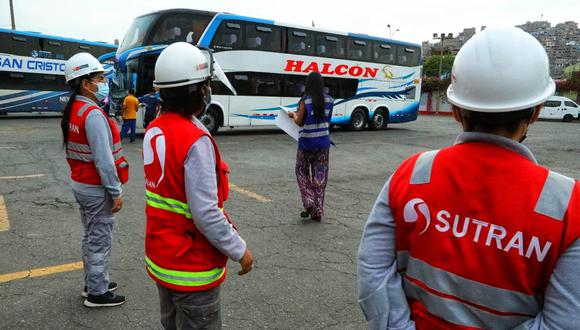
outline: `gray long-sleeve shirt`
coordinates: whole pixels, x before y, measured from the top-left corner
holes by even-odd
[[[410,311],[402,284],[402,279],[397,270],[395,243],[395,222],[389,204],[389,178],[374,205],[367,221],[359,248],[357,276],[359,302],[371,329],[415,329],[414,323],[410,318]],[[533,318],[521,324],[518,329],[538,330],[543,329],[575,329],[580,323],[580,270],[580,241],[576,240],[560,257],[544,293],[543,309]],[[496,144],[514,151],[537,163],[536,159],[528,148],[521,144],[509,139],[493,135],[477,133],[463,133],[456,139],[456,144],[472,141],[480,141]]]
[[[104,114],[100,111],[93,109],[88,114],[85,121],[85,129],[94,162],[101,179],[101,185],[91,185],[72,181],[72,188],[76,191],[90,195],[96,194],[103,196],[105,190],[114,198],[119,198],[122,194],[122,189],[120,180],[119,180],[113,156],[113,142],[111,130],[107,119]],[[76,96],[77,100],[82,101],[97,106],[92,100],[83,96]]]
[[[197,229],[208,239],[211,244],[231,259],[238,262],[243,256],[246,250],[246,243],[228,221],[223,213],[218,207],[216,165],[213,145],[208,136],[201,136],[191,147],[184,165],[186,195],[188,204]],[[197,126],[207,132],[206,128],[203,125],[196,117],[192,120]]]

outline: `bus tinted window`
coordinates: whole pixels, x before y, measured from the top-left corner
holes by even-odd
[[[316,55],[324,57],[341,58],[345,58],[345,48],[346,38],[342,36],[319,33],[317,36],[316,51]]]
[[[281,46],[281,30],[279,27],[261,24],[248,23],[246,26],[246,48],[259,50],[266,51],[280,52],[282,47]]]
[[[242,29],[241,23],[237,22],[233,22],[223,21],[214,36],[212,42],[211,47],[217,51],[222,50],[230,50],[239,49],[243,48]]]
[[[22,56],[32,56],[33,51],[37,51],[40,50],[40,46],[39,41],[37,37],[27,36],[9,33],[0,33],[0,46],[1,52],[8,53],[15,55]]]
[[[397,63],[404,66],[415,66],[419,65],[420,61],[420,49],[415,47],[403,46],[398,46]]]
[[[119,48],[119,52],[123,52],[129,49],[145,45],[144,44],[146,34],[151,27],[152,23],[155,21],[159,14],[152,14],[150,15],[142,16],[135,19],[129,29],[125,35],[121,44]]]
[[[0,89],[19,90],[32,90],[55,91],[70,91],[70,87],[65,84],[64,76],[60,75],[50,75],[30,73],[10,72],[0,71]]]
[[[305,86],[305,82],[306,76],[300,75],[284,75],[284,89],[283,94],[287,97],[300,97],[304,94]]]
[[[386,64],[396,64],[396,46],[394,45],[383,42],[373,42],[373,61]]]
[[[151,42],[153,44],[167,44],[179,41],[194,43],[196,44],[210,21],[210,17],[201,15],[184,14],[163,15],[154,28],[155,32],[152,37]]]
[[[287,37],[288,43],[288,53],[294,54],[309,55],[314,55],[314,34],[308,31],[288,29],[288,33]]]
[[[281,96],[281,75],[277,74],[258,73],[253,75],[255,80],[255,87],[256,85],[255,95],[264,96]]]
[[[324,84],[330,96],[336,99],[342,99],[351,97],[355,95],[358,87],[358,79],[353,79],[337,78],[323,77]]]
[[[371,61],[371,56],[370,41],[362,40],[360,39],[348,38],[347,51],[347,58],[352,60],[363,61]]]

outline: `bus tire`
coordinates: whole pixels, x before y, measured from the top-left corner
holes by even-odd
[[[574,118],[571,114],[567,114],[563,117],[563,121],[566,122],[571,122]]]
[[[369,123],[369,127],[373,130],[377,130],[386,128],[388,124],[388,110],[384,109],[385,108],[380,108],[375,111]]]
[[[215,107],[210,107],[206,112],[201,118],[201,121],[208,131],[213,135],[217,133],[219,129],[220,125],[220,117],[218,111]]]
[[[357,108],[352,113],[350,118],[349,129],[355,131],[359,131],[363,130],[366,125],[367,120],[367,116],[366,111],[361,108]]]

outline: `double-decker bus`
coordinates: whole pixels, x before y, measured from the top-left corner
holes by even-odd
[[[0,114],[4,115],[10,112],[59,112],[63,111],[71,91],[64,79],[64,70],[65,62],[73,55],[80,52],[89,52],[102,62],[109,76],[112,72],[117,46],[101,42],[93,42],[47,35],[31,32],[0,29]]]
[[[150,91],[154,77],[155,62],[161,51],[173,42],[182,41],[209,48],[237,92],[235,96],[222,84],[214,81],[212,104],[202,120],[211,132],[215,132],[221,127],[271,125],[282,107],[296,108],[299,98],[303,95],[305,79],[309,72],[316,71],[322,73],[328,93],[335,99],[332,124],[346,125],[355,130],[361,130],[367,125],[374,129],[385,128],[388,123],[400,123],[416,120],[420,97],[422,61],[420,45],[361,34],[347,33],[281,23],[275,21],[228,14],[185,9],[173,9],[155,12],[137,17],[128,30],[117,52],[116,70],[112,95],[118,103],[126,95],[129,88],[134,88],[138,97]]]

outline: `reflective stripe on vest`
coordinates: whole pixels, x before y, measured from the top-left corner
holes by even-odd
[[[166,269],[154,264],[147,256],[146,259],[147,268],[151,274],[161,281],[171,284],[181,286],[187,286],[191,287],[196,286],[202,286],[210,284],[220,280],[225,273],[225,268],[215,268],[209,271],[195,272],[179,271]]]
[[[414,258],[411,256],[408,263],[406,275],[410,278],[421,282],[426,286],[433,290],[438,292],[440,296],[451,296],[455,297],[459,300],[505,314],[534,315],[540,310],[540,305],[535,296],[511,290],[500,288],[465,278],[455,274],[433,266],[419,259]],[[429,310],[431,306],[426,306]]]
[[[146,190],[146,196],[147,204],[151,207],[160,209],[182,215],[189,219],[193,219],[192,218],[188,204],[174,199],[164,197],[148,190]]]
[[[555,172],[550,171],[547,177],[535,208],[535,212],[542,214],[557,220],[562,221],[571,198],[574,186],[574,180]]]
[[[432,166],[435,157],[440,150],[431,150],[433,151],[428,151],[421,154],[417,159],[414,166],[410,182],[410,184],[425,184],[430,182]]]
[[[468,303],[434,294],[426,289],[412,282],[405,276],[404,283],[404,289],[407,296],[411,298],[419,301],[434,315],[445,320],[459,325],[477,328],[483,328],[492,324],[494,328],[501,329],[512,328],[514,324],[518,324],[531,318],[527,315],[509,314],[504,314],[497,312],[493,312],[478,308]]]

